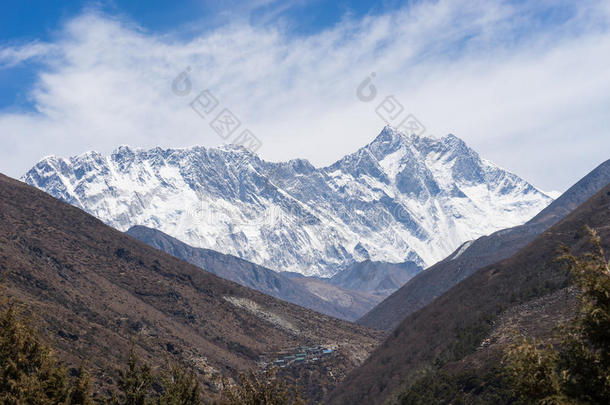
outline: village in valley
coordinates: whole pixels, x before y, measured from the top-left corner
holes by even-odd
[[[261,368],[276,367],[283,368],[293,366],[297,366],[302,364],[313,363],[331,356],[335,352],[333,348],[320,346],[300,346],[283,349],[278,352],[272,353],[265,353],[260,356],[258,364]]]

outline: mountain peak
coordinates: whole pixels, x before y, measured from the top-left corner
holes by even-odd
[[[62,160],[32,169],[23,177],[24,181],[48,192],[56,197],[80,207],[120,230],[126,230],[135,224],[145,225],[173,236],[191,245],[231,254],[275,270],[292,271],[310,275],[331,276],[364,257],[371,260],[395,263],[409,261],[425,266],[440,260],[467,240],[525,222],[552,201],[520,178],[481,159],[457,137],[449,135],[440,140],[426,137],[407,136],[387,125],[371,143],[328,167],[316,168],[307,161],[298,159],[280,163],[263,161],[242,146],[224,145],[218,148],[197,147],[168,149],[135,150],[125,145],[118,147],[109,158],[85,160]]]
[[[399,131],[395,128],[387,124],[371,143],[372,144],[387,144],[406,143],[410,142],[413,137],[417,137],[414,135],[407,135],[404,133]]]
[[[438,141],[446,145],[450,145],[454,147],[455,148],[466,149],[470,149],[464,141],[460,138],[451,133],[450,133],[443,137]]]
[[[134,158],[136,150],[133,149],[127,145],[121,145],[116,148],[115,148],[111,154],[112,159],[116,161],[128,159],[130,160]]]
[[[130,146],[126,144],[121,144],[123,145],[119,145],[113,152],[115,153],[119,153],[132,152],[133,150]]]
[[[234,143],[229,143],[227,144],[223,144],[216,148],[218,150],[229,152],[241,153],[250,155],[254,155],[254,153],[249,150],[242,145],[232,144]]]
[[[389,125],[386,125],[373,141],[363,148],[370,150],[378,157],[382,155],[386,155],[404,147],[414,146],[417,149],[433,147],[445,149],[448,147],[454,150],[459,150],[463,153],[468,153],[470,149],[462,139],[450,133],[440,139],[431,135],[422,135],[412,134],[408,135]]]

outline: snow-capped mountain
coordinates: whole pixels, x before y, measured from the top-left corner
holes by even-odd
[[[387,126],[373,142],[327,167],[317,168],[304,159],[278,163],[268,162],[240,147],[162,149],[136,150],[122,145],[109,156],[91,152],[67,159],[52,156],[43,159],[24,175],[22,180],[96,216],[117,229],[125,231],[134,225],[143,225],[160,230],[193,246],[207,248],[234,255],[278,271],[293,271],[308,275],[330,276],[358,261],[413,262],[423,266],[431,265],[453,251],[465,241],[525,222],[549,204],[553,200],[519,177],[481,158],[460,139],[450,134],[440,139],[404,135]]]

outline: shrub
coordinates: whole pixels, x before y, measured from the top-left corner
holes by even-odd
[[[304,405],[305,401],[300,396],[297,390],[288,386],[284,380],[277,377],[277,369],[271,368],[262,373],[257,373],[251,372],[241,374],[239,378],[239,384],[231,386],[224,380],[224,386],[223,399],[220,404],[227,405]]]

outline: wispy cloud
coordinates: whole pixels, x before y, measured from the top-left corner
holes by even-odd
[[[606,157],[610,147],[610,32],[608,28],[610,9],[607,1],[558,2],[440,1],[420,3],[386,14],[355,19],[347,17],[330,29],[308,36],[292,36],[282,27],[246,24],[242,19],[188,39],[148,33],[129,22],[91,11],[67,23],[55,42],[0,49],[0,66],[12,66],[34,57],[43,62],[37,82],[30,92],[36,111],[0,114],[0,132],[4,146],[0,153],[1,169],[17,177],[42,156],[50,153],[68,155],[91,149],[108,152],[120,143],[146,147],[158,146],[216,145],[222,142],[188,104],[192,97],[178,97],[171,92],[171,80],[189,65],[194,90],[209,89],[265,142],[260,155],[272,161],[304,156],[317,164],[326,164],[370,141],[383,124],[370,105],[355,98],[356,87],[370,72],[376,72],[375,84],[381,96],[393,94],[435,134],[456,133],[484,155],[546,189],[563,189]]]
[[[5,68],[11,68],[31,60],[39,60],[51,56],[54,52],[59,50],[52,44],[43,43],[37,42],[33,42],[25,45],[15,46],[11,46],[0,48],[0,69]]]

